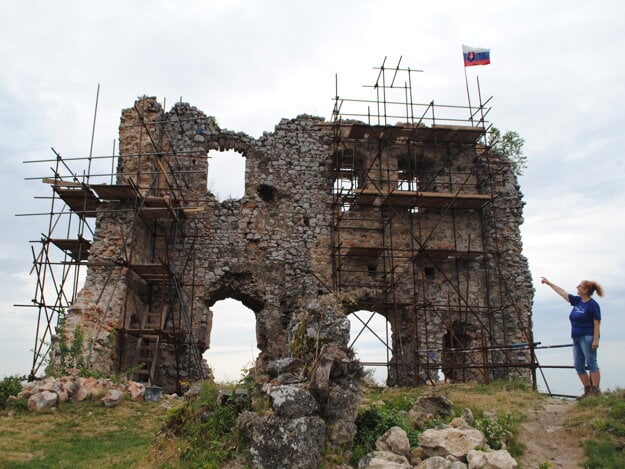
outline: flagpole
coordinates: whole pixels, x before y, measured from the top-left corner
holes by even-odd
[[[481,89],[480,85],[479,76],[476,77],[477,82],[477,86],[479,102],[480,117],[480,121],[481,125],[484,130],[484,145],[486,146],[488,145],[487,130],[486,122],[485,121],[484,110],[481,93]]]
[[[465,64],[464,67],[464,72],[466,89],[468,101],[470,117],[470,121],[473,126],[473,118],[471,101],[469,89],[467,74],[466,70],[467,68]]]

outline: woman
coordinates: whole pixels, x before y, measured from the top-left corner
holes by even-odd
[[[541,277],[541,283],[548,285],[559,295],[573,306],[569,318],[571,322],[574,358],[574,366],[584,387],[584,397],[600,393],[600,371],[597,364],[597,349],[599,345],[601,314],[599,304],[591,297],[595,291],[599,296],[603,296],[603,291],[600,285],[593,281],[583,280],[577,287],[577,295],[568,294],[565,290],[551,282],[547,278]],[[589,373],[585,372],[587,366]]]

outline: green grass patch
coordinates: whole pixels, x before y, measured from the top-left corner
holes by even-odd
[[[476,417],[473,426],[482,432],[486,438],[488,444],[492,449],[497,450],[502,449],[505,445],[513,456],[519,456],[521,453],[521,447],[516,440],[516,438],[521,420],[518,414],[511,412],[503,412],[493,416],[489,416],[482,413]]]
[[[591,469],[622,469],[625,465],[625,460],[623,454],[623,448],[618,449],[612,441],[598,441],[591,439],[585,443],[584,448],[586,455],[588,459],[584,467]]]
[[[240,456],[236,425],[238,414],[252,406],[248,393],[234,393],[233,386],[225,387],[205,382],[197,397],[180,403],[169,411],[156,403],[124,401],[119,407],[106,408],[99,402],[65,403],[56,409],[30,413],[15,405],[0,411],[0,468],[61,468],[88,467],[149,469],[218,468]],[[413,447],[417,444],[419,432],[424,428],[413,428],[408,412],[418,398],[425,395],[442,395],[454,402],[453,415],[458,417],[465,408],[470,408],[477,419],[472,425],[482,428],[493,447],[502,440],[515,458],[523,452],[515,437],[522,416],[532,407],[541,407],[544,397],[524,386],[506,382],[489,386],[460,384],[415,388],[370,388],[364,390],[357,418],[357,434],[353,447],[326,454],[326,467],[333,467],[330,462],[356,464],[360,457],[374,449],[376,439],[394,425],[405,429]],[[585,468],[625,468],[625,391],[620,390],[579,401],[567,423],[570,431],[579,436],[586,453]]]
[[[67,403],[54,410],[32,413],[18,411],[0,416],[0,467],[10,469],[35,468],[65,468],[89,466],[113,468],[136,467],[147,458],[151,450],[155,433],[162,426],[166,410],[151,403],[136,403],[128,401],[115,408],[104,408],[100,402]]]
[[[419,397],[424,395],[423,388],[394,388],[374,387],[368,389],[358,412],[356,420],[357,431],[351,453],[350,463],[356,466],[360,458],[370,452],[375,450],[375,443],[378,437],[382,435],[392,427],[397,426],[405,430],[412,447],[418,445],[418,435],[424,430],[414,427],[410,420],[408,412]]]
[[[586,457],[585,466],[592,469],[602,469],[621,468],[625,467],[625,390],[617,390],[608,392],[579,401],[574,414],[567,424],[584,437],[584,449]]]

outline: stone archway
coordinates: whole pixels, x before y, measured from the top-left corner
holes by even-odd
[[[365,310],[359,310],[352,313],[348,316],[350,320],[350,346],[365,369],[365,374],[370,375],[377,383],[386,384],[388,377],[388,366],[391,356],[391,349],[389,345],[391,325],[382,314]]]
[[[265,308],[265,301],[261,299],[260,295],[253,291],[255,286],[250,275],[240,274],[236,276],[226,275],[210,291],[205,293],[202,302],[208,310],[208,317],[206,331],[206,343],[207,347],[205,351],[210,353],[212,342],[214,335],[215,313],[214,308],[217,303],[227,300],[238,303],[234,308],[245,309],[248,316],[250,314],[254,316],[250,321],[253,325],[255,344],[258,352],[256,357],[256,361],[265,356],[267,340],[259,333],[263,331],[259,326],[259,317],[263,316]],[[225,321],[232,319],[232,315],[222,318],[216,318]],[[247,283],[245,279],[251,280]],[[238,313],[236,317],[241,317]]]
[[[230,297],[216,302],[209,308],[212,315],[212,324],[210,335],[209,348],[203,353],[203,357],[207,362],[215,381],[225,383],[237,382],[249,369],[253,367],[259,354],[256,337],[256,314],[241,302]]]

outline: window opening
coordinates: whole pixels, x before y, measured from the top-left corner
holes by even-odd
[[[245,157],[239,152],[232,150],[225,151],[211,150],[208,153],[208,180],[207,189],[221,202],[231,199],[238,199],[242,198],[245,192]]]
[[[211,308],[213,314],[210,347],[203,355],[212,370],[216,382],[237,382],[243,375],[243,369],[248,369],[253,366],[259,353],[256,338],[256,322],[254,312],[239,301],[230,298],[216,302]]]
[[[345,176],[335,180],[333,187],[333,194],[341,198],[341,202],[340,207],[342,212],[348,211],[351,207],[352,201],[355,194],[356,181],[353,177]],[[351,172],[351,170],[341,170],[344,172]]]
[[[385,317],[380,314],[364,310],[360,310],[353,313],[348,316],[350,323],[350,345],[360,361],[362,362],[365,373],[379,385],[385,385],[388,377],[388,365],[390,349],[388,342],[390,335],[390,329],[389,324]]]
[[[401,191],[418,191],[418,179],[416,176],[412,176],[407,172],[399,172],[397,183],[397,189]]]

